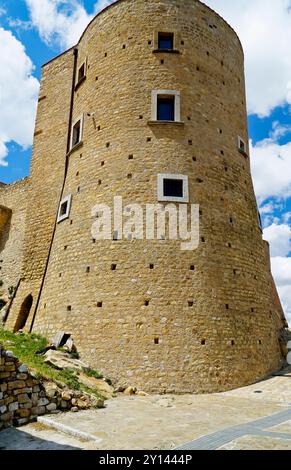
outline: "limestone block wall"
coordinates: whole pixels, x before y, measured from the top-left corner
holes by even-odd
[[[12,327],[23,298],[31,291],[37,294],[47,257],[59,195],[73,197],[69,218],[57,224],[33,329],[51,339],[58,330],[73,334],[80,354],[119,384],[131,384],[147,391],[188,392],[214,392],[248,384],[279,368],[283,361],[278,340],[279,331],[286,325],[275,315],[269,262],[258,221],[257,207],[251,178],[249,157],[238,151],[237,136],[248,142],[243,53],[238,37],[223,19],[197,0],[120,0],[96,16],[78,42],[78,67],[86,62],[86,77],[74,92],[73,122],[83,115],[83,143],[70,153],[63,192],[61,188],[65,161],[65,131],[69,117],[68,103],[73,75],[72,50],[45,66],[41,95],[47,95],[39,108],[35,142],[32,169],[32,201],[41,199],[41,210],[33,208],[26,238],[24,278],[7,325]],[[181,252],[179,242],[166,240],[94,241],[91,234],[92,219],[91,210],[97,202],[112,205],[112,196],[123,196],[123,203],[157,204],[157,176],[161,173],[188,175],[189,181],[189,202],[200,205],[200,244],[196,251]],[[152,124],[152,90],[177,90],[181,97],[181,123]],[[158,31],[174,33],[178,53],[155,52]]]
[[[8,318],[7,327],[13,329],[23,302],[30,294],[34,298],[28,322],[28,327],[33,314],[37,297],[45,270],[46,263],[51,242],[65,171],[70,103],[73,66],[73,51],[68,51],[67,54],[62,55],[51,63],[49,69],[45,67],[43,69],[35,129],[29,184],[29,194],[27,203],[29,208],[27,213],[23,259],[23,268],[21,274],[22,280]]]
[[[26,365],[22,364],[15,358],[11,352],[6,352],[0,344],[0,431],[5,428],[13,425],[18,426],[25,424],[36,419],[37,416],[42,415],[51,410],[56,408],[56,404],[50,405],[49,399],[47,399],[45,390],[39,380],[38,380],[30,374]]]
[[[12,184],[0,186],[0,278],[3,282],[3,286],[0,288],[0,292],[7,293],[8,287],[15,287],[20,279],[24,253],[24,245],[25,223],[27,207],[27,199],[29,183],[28,177]]]

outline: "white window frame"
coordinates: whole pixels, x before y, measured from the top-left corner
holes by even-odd
[[[189,201],[189,179],[187,175],[177,174],[158,174],[157,191],[158,201],[163,202],[173,202],[188,203]],[[183,181],[183,196],[181,197],[169,196],[165,196],[164,193],[164,179],[179,180]]]
[[[237,143],[239,151],[243,152],[243,153],[247,154],[247,146],[245,140],[239,136],[237,138]],[[241,148],[241,143],[243,143],[244,147],[244,149]]]
[[[70,194],[62,199],[59,206],[57,221],[59,223],[66,219],[68,219],[70,214],[71,205],[72,199],[72,195]],[[64,204],[67,203],[67,209],[65,214],[61,215],[61,209],[63,204]]]
[[[71,148],[71,150],[75,147],[81,143],[82,143],[83,137],[83,128],[84,114],[83,114],[77,118],[73,123],[71,129],[70,150]],[[80,120],[80,138],[79,142],[73,145],[73,131],[75,126]]]
[[[174,90],[152,90],[152,103],[151,116],[151,120],[157,122],[181,122],[181,95],[180,91]],[[157,104],[159,95],[160,96],[165,96],[174,97],[174,121],[162,121],[157,119],[158,115],[158,108]]]

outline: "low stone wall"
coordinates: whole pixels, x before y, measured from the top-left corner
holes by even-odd
[[[95,399],[91,396],[81,391],[70,390],[66,387],[61,388],[61,385],[57,385],[53,382],[45,382],[43,383],[30,373],[26,365],[20,363],[18,359],[14,357],[12,352],[4,350],[0,344],[0,431],[6,427],[23,425],[35,420],[38,416],[50,413],[56,413],[62,411],[77,411],[94,407],[102,408],[104,405],[104,400]]]
[[[11,352],[7,351],[6,352],[0,344],[0,430],[6,427],[13,425],[17,426],[28,423],[30,421],[35,420],[37,416],[56,408],[56,406],[51,404],[47,398],[44,388],[40,382],[28,372],[27,366],[21,363],[15,358]]]

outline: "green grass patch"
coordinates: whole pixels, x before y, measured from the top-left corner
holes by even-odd
[[[49,379],[66,384],[70,388],[76,390],[81,390],[96,396],[98,398],[104,399],[105,397],[96,390],[90,389],[79,382],[77,372],[70,369],[58,370],[49,365],[44,363],[45,357],[41,356],[35,354],[36,352],[45,348],[48,344],[47,339],[37,334],[16,334],[0,328],[0,342],[6,350],[10,350],[20,361],[28,366],[30,370],[34,372],[38,378],[44,378]],[[98,378],[103,377],[97,372],[92,370],[87,370],[83,372],[88,376]]]

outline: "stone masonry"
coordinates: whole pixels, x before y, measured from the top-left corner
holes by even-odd
[[[19,283],[5,326],[12,330],[20,324],[51,339],[59,330],[72,334],[82,357],[118,385],[132,385],[147,391],[170,392],[217,392],[252,383],[279,369],[284,361],[279,339],[287,325],[271,274],[268,244],[263,240],[250,170],[244,72],[244,57],[239,39],[231,27],[215,12],[197,0],[119,0],[99,13],[87,27],[77,45],[44,65],[38,107],[30,177],[26,193],[27,206],[21,264],[17,269]],[[93,208],[98,202],[112,206],[113,196],[122,196],[124,203],[157,204],[157,179],[163,173],[187,176],[189,181],[189,204],[200,204],[200,245],[195,251],[180,251],[180,240],[94,240],[91,233]],[[173,90],[181,97],[180,122],[153,122],[152,99],[154,90]],[[174,38],[174,51],[162,51],[157,48],[158,33],[171,33]],[[72,125],[82,116],[82,140],[71,150]],[[68,217],[57,223],[60,200],[69,196],[72,201]],[[15,214],[8,198],[2,203],[4,193],[9,195],[10,187],[0,187],[0,203]],[[2,255],[5,264],[13,251],[12,247]],[[244,152],[238,146],[238,136],[247,144]],[[9,237],[17,236],[16,227],[11,227]],[[83,79],[77,80],[83,64]]]

